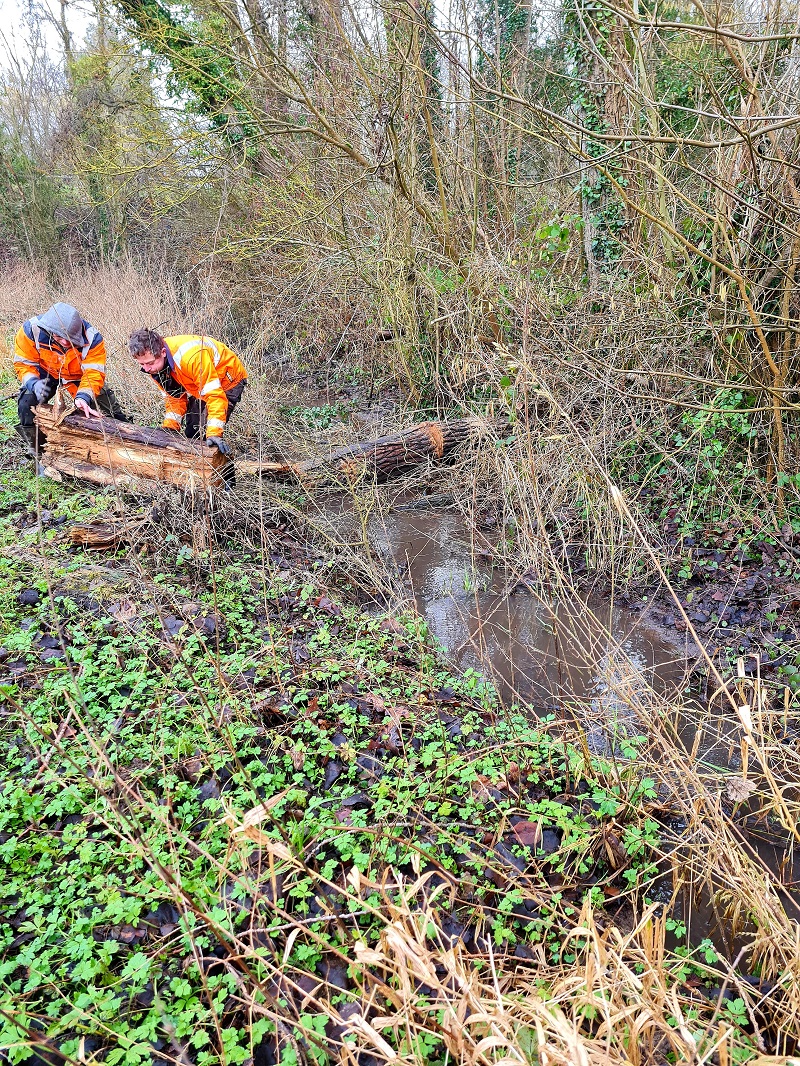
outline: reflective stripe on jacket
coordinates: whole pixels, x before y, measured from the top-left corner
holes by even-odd
[[[15,336],[14,369],[21,384],[26,384],[28,380],[41,378],[43,372],[59,380],[74,395],[79,389],[91,392],[96,397],[103,388],[106,371],[106,352],[103,336],[92,326],[84,320],[84,331],[86,342],[80,349],[67,342],[65,348],[56,342],[52,334],[41,328],[34,317],[23,323]]]
[[[206,336],[187,336],[165,337],[165,343],[169,352],[168,361],[171,376],[184,390],[182,395],[174,396],[166,392],[166,410],[163,426],[169,429],[179,428],[187,409],[189,395],[204,401],[207,406],[207,436],[221,436],[227,419],[228,403],[226,391],[247,379],[247,372],[237,355],[221,342]]]

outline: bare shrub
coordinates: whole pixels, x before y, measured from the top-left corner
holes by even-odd
[[[39,310],[45,310],[50,303],[49,288],[46,271],[42,265],[26,264],[13,266],[3,271],[0,280],[0,327],[6,341],[13,341],[13,335],[24,320]]]

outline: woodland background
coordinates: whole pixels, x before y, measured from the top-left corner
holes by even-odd
[[[451,3],[205,1],[172,6],[153,0],[97,2],[81,49],[70,32],[71,5],[65,0],[51,13],[31,7],[26,46],[8,58],[0,85],[0,252],[7,268],[3,318],[9,329],[45,296],[32,291],[31,265],[41,284],[70,289],[117,348],[140,322],[218,330],[243,349],[255,375],[278,356],[401,385],[413,402],[442,410],[501,407],[528,417],[533,395],[555,404],[551,424],[613,473],[643,467],[685,496],[698,479],[713,482],[728,455],[735,484],[725,507],[776,506],[779,520],[797,495],[798,238],[798,8],[796,4],[606,3],[578,0],[542,7],[506,0]]]
[[[64,0],[54,17],[32,9],[27,45],[7,61],[0,86],[0,251],[7,266],[34,262],[59,280],[65,271],[133,270],[169,289],[197,323],[222,310],[256,353],[288,345],[331,359],[377,359],[415,394],[463,399],[515,385],[545,352],[630,394],[627,372],[645,369],[665,397],[690,380],[697,398],[734,381],[759,424],[765,473],[791,468],[797,336],[798,9],[796,4],[606,3],[571,0],[547,8],[505,0],[454,3],[442,8],[418,3],[212,1],[172,6],[153,0],[97,1],[84,47],[76,48],[70,28],[71,4]],[[58,52],[45,43],[56,30]]]
[[[445,490],[473,540],[463,549],[504,577],[503,597],[536,596],[553,638],[596,655],[607,682],[598,699],[560,690],[544,708],[503,706],[484,675],[448,671],[399,574],[372,552],[369,534],[395,502],[365,477],[336,498],[353,527],[342,536],[323,492],[244,479],[223,499],[105,493],[37,477],[13,439],[15,385],[6,359],[0,528],[1,699],[8,768],[0,795],[0,896],[11,901],[0,928],[0,1051],[10,1062],[234,1065],[416,1064],[786,1062],[800,1045],[796,875],[800,654],[800,442],[798,438],[800,203],[800,6],[797,2],[705,3],[700,0],[355,0],[65,0],[27,9],[0,71],[0,323],[7,348],[20,322],[58,298],[72,301],[107,337],[111,382],[137,419],[158,422],[160,397],[125,355],[128,332],[141,326],[218,335],[242,352],[251,383],[229,433],[237,453],[304,453],[426,418],[491,414],[502,428],[448,468],[417,472],[396,495]],[[586,582],[658,616],[677,641],[683,684],[668,699],[613,635],[592,630]],[[114,528],[107,554],[84,550],[70,529],[95,520]],[[572,634],[558,610],[577,602]]]

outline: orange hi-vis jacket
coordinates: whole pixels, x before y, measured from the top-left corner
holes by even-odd
[[[84,319],[85,344],[79,348],[69,343],[65,347],[55,341],[52,334],[38,325],[37,319],[26,320],[15,336],[14,370],[22,386],[32,379],[38,379],[45,373],[59,380],[73,396],[80,390],[89,392],[96,397],[104,386],[106,370],[106,352],[103,336]]]
[[[207,336],[183,336],[164,338],[169,353],[167,359],[171,376],[185,391],[180,395],[171,395],[164,389],[166,410],[163,427],[169,429],[178,429],[186,413],[189,394],[207,404],[207,436],[222,436],[227,419],[228,403],[226,392],[247,379],[247,371],[237,355],[223,343]]]

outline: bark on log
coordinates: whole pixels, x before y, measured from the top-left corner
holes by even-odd
[[[222,470],[229,462],[214,449],[206,449],[202,442],[192,442],[181,436],[164,430],[138,426],[106,417],[95,419],[75,414],[62,419],[58,411],[49,405],[40,405],[35,409],[37,425],[46,439],[41,461],[45,468],[102,485],[124,486],[139,480],[167,482],[183,488],[200,489],[224,484]]]
[[[96,520],[91,522],[78,524],[71,527],[69,533],[71,544],[95,550],[106,550],[118,547],[122,543],[134,540],[138,531],[146,524],[146,520],[122,521],[110,521]]]
[[[407,430],[334,451],[327,457],[315,457],[306,461],[285,463],[246,461],[237,462],[237,469],[243,473],[283,480],[299,480],[305,482],[339,476],[352,480],[366,473],[374,473],[380,481],[428,460],[437,460],[450,453],[462,443],[489,435],[503,424],[496,420],[468,418],[446,422],[427,422],[416,425]]]

